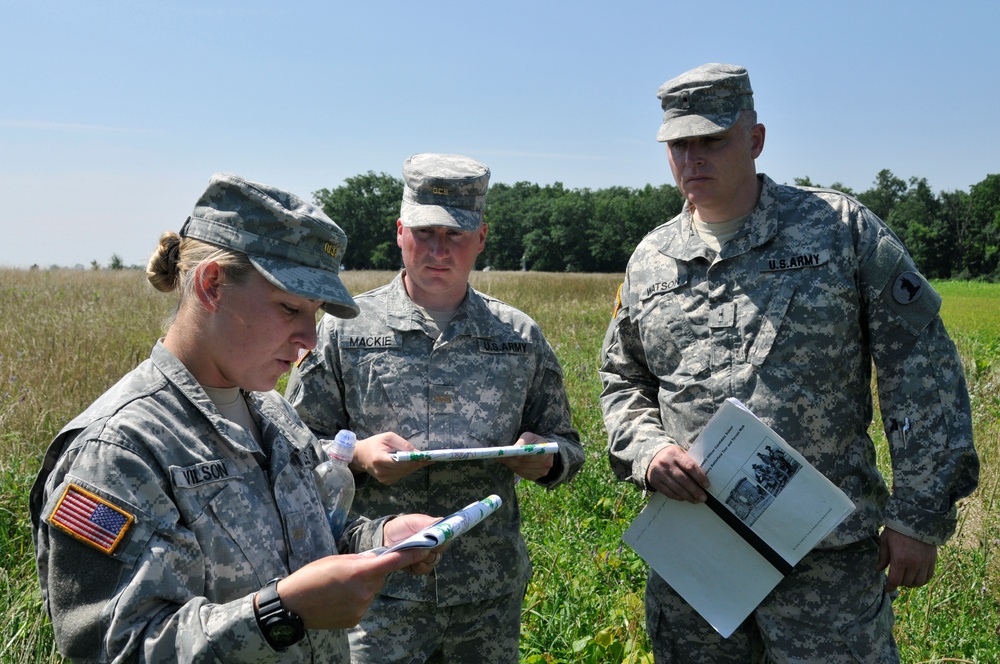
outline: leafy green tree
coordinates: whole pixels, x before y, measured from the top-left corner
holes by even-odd
[[[648,184],[644,189],[637,191],[637,197],[635,213],[631,221],[626,221],[625,236],[622,240],[626,243],[627,255],[631,254],[634,247],[645,235],[655,228],[665,223],[681,212],[684,204],[684,198],[679,189],[672,185],[661,185],[655,188]]]
[[[970,195],[966,192],[957,190],[952,192],[941,192],[939,196],[941,204],[941,218],[945,228],[946,244],[946,251],[950,254],[952,265],[951,279],[968,280],[970,277],[966,263],[966,255],[969,242],[967,230],[970,202]]]
[[[985,278],[995,281],[1000,281],[1000,174],[990,174],[982,181],[972,186],[969,201],[968,221],[966,227],[968,242],[965,257],[968,274],[974,278]]]
[[[914,178],[910,180],[909,189],[899,197],[885,220],[905,244],[918,267],[925,276],[932,278],[949,278],[958,265],[952,261],[955,254],[947,249],[953,239],[949,237],[947,226],[941,212],[941,202],[934,195],[925,179]]]
[[[370,265],[371,269],[382,270],[397,270],[401,268],[402,258],[398,245],[394,242],[384,242],[375,247],[371,255]]]
[[[567,193],[561,182],[541,187],[534,185],[531,195],[523,200],[521,211],[522,244],[523,248],[519,267],[524,270],[547,271],[565,271],[565,262],[560,253],[566,242],[563,230],[553,233],[553,211],[556,201]],[[492,242],[499,241],[495,237]]]
[[[501,183],[492,184],[486,197],[484,218],[489,227],[488,239],[484,251],[480,257],[480,265],[503,270],[521,270],[525,251],[525,234],[532,229],[546,227],[549,213],[547,201],[543,201],[539,195],[541,189],[538,185],[522,181],[511,186]]]
[[[592,272],[608,272],[623,271],[631,252],[629,245],[635,246],[630,241],[628,229],[633,226],[637,210],[638,193],[626,187],[613,187],[592,192],[593,203],[592,222],[589,226],[588,239],[591,255]]]
[[[895,176],[887,169],[883,169],[877,175],[874,188],[868,190],[857,195],[858,199],[881,219],[886,220],[895,205],[907,189],[907,182]]]
[[[125,268],[124,263],[121,257],[117,253],[113,253],[111,257],[108,265],[109,269],[114,270],[121,270]]]
[[[524,240],[523,269],[535,271],[561,271],[562,265],[558,258],[558,252],[556,244],[546,228],[534,228],[526,233]]]
[[[342,265],[354,269],[376,269],[376,260],[383,269],[388,265],[398,267],[398,259],[390,260],[387,256],[387,244],[395,249],[396,222],[399,216],[403,190],[403,180],[384,173],[368,173],[345,179],[345,184],[331,190],[325,188],[313,193],[315,203],[344,230],[348,237],[348,246]]]
[[[565,191],[553,201],[550,219],[550,233],[554,250],[557,255],[550,257],[554,267],[553,271],[580,272],[591,272],[595,271],[591,255],[591,247],[589,241],[589,228],[593,222],[594,214],[591,194],[588,189]]]
[[[478,266],[504,270],[622,272],[637,243],[651,230],[675,217],[685,202],[679,190],[671,185],[570,190],[558,182],[544,186],[522,181],[512,185],[494,182],[486,198],[485,219],[491,230]],[[909,183],[882,169],[870,189],[855,195],[859,200],[890,225],[907,246],[923,272],[932,278],[1000,278],[1000,175],[991,175],[973,187],[970,194],[958,190],[935,196],[924,178],[910,178]],[[344,265],[356,269],[399,269],[400,259],[394,236],[404,182],[390,175],[371,172],[346,179],[342,186],[313,193],[316,201],[347,233],[350,240]],[[794,179],[797,185],[820,187],[808,177]],[[838,182],[826,187],[854,195],[851,189]],[[112,257],[112,269],[121,262]]]

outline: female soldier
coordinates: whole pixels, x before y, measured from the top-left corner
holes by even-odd
[[[338,276],[347,236],[322,211],[289,193],[231,175],[216,174],[179,233],[165,232],[146,269],[149,281],[160,291],[181,290],[178,309],[148,358],[63,429],[51,445],[31,494],[32,525],[42,594],[62,654],[73,659],[101,661],[350,661],[344,628],[356,625],[389,572],[405,567],[426,574],[441,554],[411,551],[384,555],[338,555],[311,474],[318,461],[316,440],[287,403],[272,389],[301,353],[315,347],[315,316],[319,307],[336,316],[353,317],[359,311]],[[435,520],[419,514],[353,523],[339,543],[344,550],[361,551],[404,538]]]

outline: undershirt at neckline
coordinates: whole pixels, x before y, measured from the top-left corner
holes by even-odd
[[[262,438],[258,425],[251,414],[239,387],[219,388],[202,385],[204,390],[224,418],[240,426],[250,432],[260,445]]]
[[[750,216],[752,212],[746,214],[731,220],[719,222],[704,222],[692,217],[693,226],[701,239],[717,252],[721,251],[721,247],[729,240],[733,238],[741,229],[744,223]]]
[[[453,310],[447,311],[431,310],[414,303],[414,307],[423,315],[425,320],[433,326],[436,330],[436,337],[440,337],[442,332],[448,325],[454,317],[457,312],[457,308]]]

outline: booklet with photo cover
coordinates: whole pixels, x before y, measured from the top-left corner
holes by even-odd
[[[709,476],[708,502],[697,504],[667,498],[656,492],[624,534],[622,539],[724,637],[728,637],[798,562],[854,510],[854,503],[801,455],[736,399],[727,399],[687,451]]]

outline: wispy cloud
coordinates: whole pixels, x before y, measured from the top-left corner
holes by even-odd
[[[42,131],[77,132],[94,133],[135,134],[145,134],[149,131],[132,128],[85,124],[22,120],[0,120],[0,127],[23,129],[30,129]]]
[[[622,159],[618,159],[604,155],[592,155],[561,153],[548,153],[515,151],[487,150],[475,152],[480,155],[507,157],[562,160],[579,161],[622,161]]]

